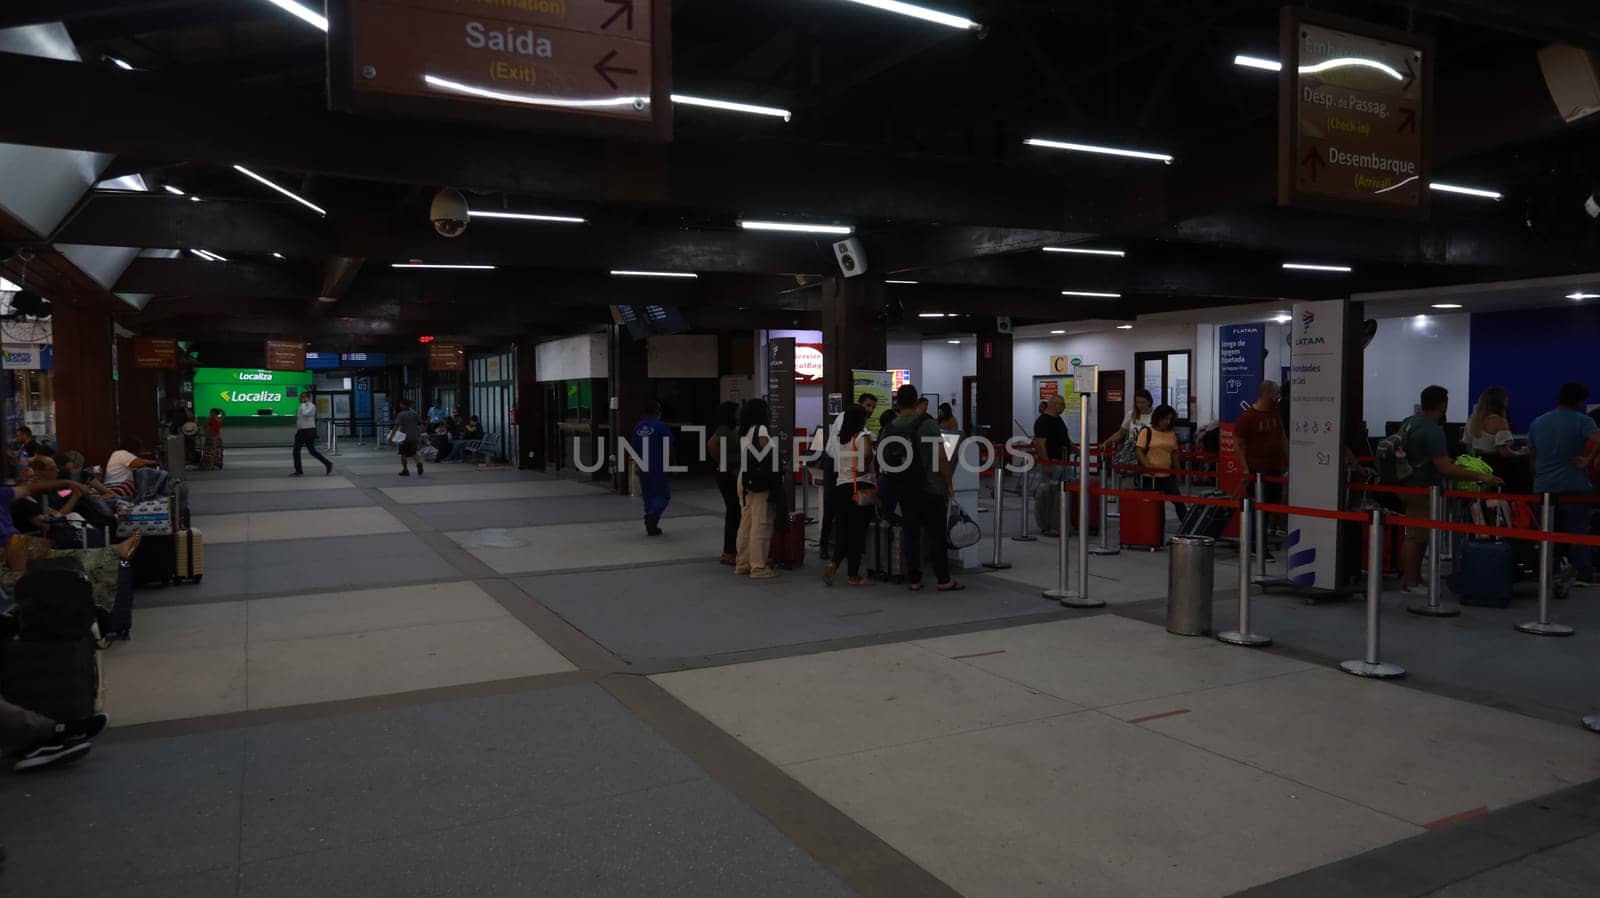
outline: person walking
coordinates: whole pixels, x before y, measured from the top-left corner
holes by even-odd
[[[410,476],[410,461],[415,460],[418,478],[423,476],[423,464],[418,454],[421,442],[421,423],[409,400],[401,399],[397,404],[398,411],[396,415],[389,434],[390,443],[398,442],[402,469],[398,476]]]
[[[316,445],[317,440],[316,417],[317,411],[313,395],[309,392],[302,392],[296,415],[296,430],[293,453],[294,470],[290,476],[297,477],[303,476],[301,449],[308,449],[312,457],[325,464],[325,475],[331,475],[334,466],[332,462],[320,453]]]
[[[1404,485],[1422,488],[1445,485],[1445,480],[1460,480],[1498,486],[1504,482],[1497,476],[1456,466],[1450,451],[1447,437],[1441,425],[1447,413],[1448,391],[1443,386],[1433,385],[1424,389],[1420,396],[1420,413],[1403,421],[1398,432],[1401,447],[1413,473]],[[1429,528],[1407,526],[1401,556],[1402,592],[1417,593],[1425,591],[1421,575],[1422,562],[1428,543]],[[1415,518],[1431,518],[1430,497],[1425,494],[1402,494],[1401,498],[1405,516]]]
[[[1175,429],[1177,414],[1173,407],[1163,404],[1152,411],[1149,426],[1142,428],[1134,439],[1138,462],[1141,468],[1148,469],[1143,473],[1150,478],[1156,491],[1171,496],[1181,496],[1178,480],[1170,471],[1176,467],[1175,462],[1179,446]],[[1180,503],[1171,503],[1180,522],[1185,518],[1186,507]]]
[[[773,525],[770,498],[780,476],[778,447],[772,443],[768,427],[770,412],[767,403],[760,399],[750,399],[742,408],[739,419],[740,449],[738,495],[741,507],[741,516],[737,538],[734,571],[737,575],[747,575],[754,579],[769,579],[777,576],[769,564]]]
[[[670,501],[669,455],[673,429],[661,419],[662,408],[660,402],[652,400],[647,404],[645,417],[637,424],[632,433],[633,448],[638,459],[637,473],[643,505],[645,531],[648,536],[658,536],[662,534],[659,522]]]
[[[911,591],[921,591],[924,548],[937,582],[938,591],[946,592],[964,589],[964,585],[950,578],[947,543],[948,503],[953,497],[953,465],[945,458],[943,438],[935,421],[924,412],[919,412],[919,398],[915,386],[907,384],[897,391],[895,404],[899,413],[880,441],[880,465],[890,477],[897,493],[904,525],[902,541],[907,582]]]
[[[1529,437],[1534,467],[1534,492],[1554,494],[1554,529],[1562,533],[1584,535],[1589,533],[1592,505],[1579,502],[1562,502],[1561,498],[1589,495],[1593,491],[1588,471],[1600,454],[1600,426],[1582,410],[1590,395],[1586,385],[1570,381],[1560,387],[1556,408],[1537,417],[1530,426]],[[1591,547],[1557,543],[1551,555],[1566,562],[1559,575],[1573,580],[1573,585],[1596,586]]]
[[[829,562],[824,570],[824,582],[831,587],[841,561],[845,562],[849,585],[860,586],[870,582],[861,576],[860,566],[865,547],[865,537],[875,503],[875,477],[872,473],[872,442],[870,432],[866,429],[870,408],[863,403],[849,407],[841,416],[840,428],[829,447],[836,460],[838,477],[832,498],[838,513],[835,546]]]
[[[715,427],[707,443],[707,454],[715,460],[717,486],[724,503],[725,511],[722,552],[719,560],[721,564],[732,566],[736,563],[737,543],[741,520],[740,501],[738,491],[739,467],[736,461],[730,460],[730,454],[738,452],[740,443],[738,422],[739,404],[732,401],[724,401],[719,405]]]

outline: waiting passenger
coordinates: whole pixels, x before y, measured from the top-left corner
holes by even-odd
[[[92,747],[91,740],[106,727],[110,718],[102,712],[77,721],[58,722],[29,710],[0,699],[0,753],[18,756],[13,769],[20,773],[72,762],[87,754]]]
[[[1455,464],[1450,454],[1447,438],[1441,424],[1447,412],[1448,392],[1443,386],[1433,385],[1423,390],[1420,397],[1420,413],[1402,422],[1399,433],[1407,462],[1412,467],[1412,475],[1405,485],[1417,487],[1444,486],[1444,479],[1471,481],[1482,484],[1499,485],[1504,482],[1497,476],[1467,469]],[[1428,540],[1428,528],[1407,527],[1402,551],[1402,592],[1420,592],[1424,590],[1421,578],[1421,567]],[[1406,494],[1401,496],[1405,515],[1415,518],[1431,518],[1430,497],[1424,494]]]
[[[1125,445],[1132,446],[1129,442],[1135,438],[1142,429],[1151,426],[1154,406],[1152,394],[1146,389],[1140,388],[1135,391],[1134,407],[1125,417],[1118,430],[1102,443],[1103,452],[1110,453]],[[1120,453],[1118,459],[1118,464],[1133,464],[1134,453],[1130,450]]]
[[[773,529],[771,494],[781,477],[778,447],[772,444],[769,429],[770,412],[767,403],[759,398],[746,401],[740,413],[740,453],[738,493],[741,505],[741,517],[736,544],[735,573],[757,579],[769,579],[777,576],[768,563]]]
[[[17,500],[61,490],[71,490],[81,495],[87,489],[81,484],[65,480],[37,480],[10,487],[0,486],[0,547],[3,551],[3,566],[0,570],[0,593],[13,594],[18,581],[27,571],[31,562],[44,558],[70,557],[77,561],[92,584],[95,605],[109,612],[115,605],[120,563],[130,560],[139,547],[142,537],[138,532],[114,546],[92,549],[52,549],[49,540],[21,534],[11,518],[11,509]]]
[[[1504,480],[1510,492],[1525,493],[1532,490],[1532,471],[1525,451],[1513,447],[1514,438],[1509,420],[1508,391],[1502,387],[1490,387],[1482,393],[1465,427],[1464,438],[1472,454],[1485,460],[1494,472]]]
[[[896,407],[901,413],[881,436],[880,459],[894,485],[904,523],[902,541],[908,586],[913,591],[920,591],[924,549],[936,577],[938,591],[945,592],[964,589],[964,585],[950,578],[947,543],[948,501],[953,498],[953,466],[942,451],[943,439],[933,418],[916,409],[926,407],[925,400],[920,402],[915,386],[907,384],[896,392]]]
[[[707,452],[716,464],[716,480],[725,508],[722,554],[719,559],[721,564],[732,566],[737,563],[737,547],[741,517],[738,487],[739,465],[730,459],[730,454],[738,451],[740,442],[738,425],[739,405],[732,401],[724,401],[719,405],[715,427],[707,443]]]
[[[841,560],[845,561],[849,585],[860,586],[868,583],[860,574],[861,558],[865,549],[865,539],[876,497],[871,434],[866,428],[869,412],[861,405],[852,405],[844,411],[839,431],[831,446],[837,467],[837,481],[832,498],[837,517],[835,533],[836,543],[823,575],[824,582],[831,587]]]
[[[143,443],[137,436],[128,440],[129,449],[120,449],[112,452],[106,464],[102,481],[106,489],[121,497],[132,497],[138,492],[134,471],[144,468],[158,467],[155,462],[140,457],[143,450]]]
[[[939,407],[936,422],[941,431],[947,433],[961,433],[960,423],[956,416],[950,403],[941,403]]]
[[[1174,469],[1178,450],[1178,442],[1175,428],[1177,413],[1173,407],[1164,404],[1151,411],[1150,426],[1141,429],[1135,440],[1138,463],[1153,482],[1156,491],[1173,496],[1181,495],[1177,476],[1170,472]],[[1185,515],[1185,506],[1180,503],[1172,503],[1180,523]]]
[[[444,462],[459,462],[464,460],[466,444],[471,441],[478,441],[483,439],[483,431],[477,415],[469,418],[461,429],[459,434],[452,436],[451,446],[447,456],[440,460]]]
[[[670,502],[670,474],[668,468],[673,429],[661,419],[662,407],[659,401],[651,401],[647,404],[645,416],[632,431],[633,450],[639,459],[637,473],[643,507],[644,524],[647,536],[658,536],[662,534],[659,522]]]
[[[1590,495],[1592,490],[1588,472],[1600,455],[1600,430],[1593,419],[1582,411],[1590,393],[1582,383],[1568,382],[1559,389],[1557,408],[1541,415],[1533,421],[1529,431],[1535,474],[1533,489],[1538,493],[1550,493],[1555,496],[1554,523],[1556,532],[1572,534],[1589,534],[1592,505],[1578,502],[1560,502],[1561,497]],[[1567,563],[1560,576],[1573,579],[1574,586],[1596,586],[1590,546],[1554,544],[1552,558],[1561,558]]]
[[[74,512],[81,500],[87,498],[87,489],[64,488],[58,491],[69,494],[62,498],[54,491],[32,492],[15,500],[11,507],[11,517],[18,530],[27,535],[51,538],[56,542],[61,543],[58,528],[66,525],[66,516]],[[62,480],[54,458],[48,455],[38,455],[31,459],[27,468],[27,483],[44,483]]]

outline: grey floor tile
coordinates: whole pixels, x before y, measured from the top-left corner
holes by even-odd
[[[258,859],[399,836],[522,813],[537,816],[555,813],[557,807],[704,776],[696,766],[662,742],[600,689],[586,686],[430,705],[324,720],[276,724],[252,730],[249,735],[244,816],[244,858]]]
[[[11,856],[0,878],[0,895],[97,895],[113,884],[129,887],[236,864],[238,851],[243,734],[232,732],[198,736],[100,744],[86,759],[71,767],[26,776],[0,775],[0,832]]]
[[[498,528],[510,528],[559,524],[627,520],[643,517],[639,500],[598,493],[592,497],[559,497],[479,502],[439,503],[416,506],[415,510],[426,526],[442,532]],[[702,514],[704,510],[690,504],[674,502],[667,510],[667,517]]]
[[[230,600],[255,595],[324,589],[335,591],[399,583],[430,581],[459,575],[456,571],[411,532],[258,543],[235,543],[207,547],[206,572],[201,584],[142,591],[138,600],[145,606]]]
[[[242,871],[242,897],[267,898],[324,895],[436,898],[443,896],[560,896],[564,898],[829,898],[852,893],[749,810],[711,783],[697,780],[563,807],[558,813],[531,813],[337,850],[246,864]]]
[[[1036,593],[981,574],[963,578],[968,588],[960,593],[936,593],[931,586],[918,594],[888,583],[855,589],[841,584],[829,590],[821,583],[821,565],[813,562],[768,582],[737,578],[729,568],[710,560],[698,563],[578,574],[522,577],[516,581],[520,587],[617,654],[632,658],[687,658],[1060,610],[1040,600]]]
[[[231,866],[134,884],[104,883],[96,887],[93,893],[97,898],[232,898],[238,889],[239,875],[237,866]],[[5,894],[2,884],[0,894]]]
[[[369,506],[374,503],[360,490],[354,488],[281,493],[225,493],[196,496],[191,500],[191,508],[194,514],[225,514],[268,511],[309,510],[323,508]]]

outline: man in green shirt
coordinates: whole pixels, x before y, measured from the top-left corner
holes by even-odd
[[[1412,466],[1412,475],[1404,485],[1425,488],[1437,485],[1443,487],[1446,479],[1497,485],[1501,483],[1500,477],[1456,466],[1450,453],[1446,435],[1441,425],[1447,410],[1448,392],[1443,386],[1433,385],[1423,390],[1420,399],[1420,413],[1403,421],[1399,432],[1407,463]],[[1407,527],[1402,551],[1402,592],[1420,592],[1426,590],[1421,581],[1421,567],[1428,540],[1428,528]],[[1417,518],[1430,518],[1429,495],[1403,494],[1401,498],[1406,516]]]
[[[948,501],[953,497],[953,465],[943,450],[943,437],[935,420],[917,411],[919,398],[915,386],[905,384],[896,393],[897,416],[883,432],[878,454],[879,462],[893,485],[903,517],[903,550],[908,582],[912,591],[922,590],[922,558],[924,542],[940,591],[953,591],[965,588],[950,577],[947,542]]]

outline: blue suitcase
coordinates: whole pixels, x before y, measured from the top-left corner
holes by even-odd
[[[1506,607],[1511,601],[1515,569],[1513,544],[1504,541],[1470,540],[1461,545],[1456,574],[1451,577],[1451,589],[1457,593],[1461,605],[1497,607]]]

